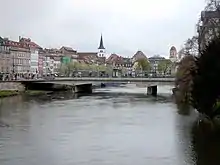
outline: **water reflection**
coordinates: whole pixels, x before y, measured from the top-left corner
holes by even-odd
[[[144,95],[144,90],[136,89],[132,89],[122,88],[96,90],[92,95],[75,95],[71,93],[59,93],[43,97],[33,97],[19,96],[5,99],[0,101],[0,121],[6,123],[11,127],[0,127],[0,165],[9,165],[13,164],[20,165],[38,164],[59,165],[93,165],[110,164],[131,165],[135,164],[142,165],[148,164],[153,165],[210,165],[214,164],[214,160],[219,165],[219,158],[217,156],[219,152],[219,144],[216,135],[205,136],[201,136],[200,128],[196,126],[195,121],[198,115],[194,110],[190,113],[178,114],[175,104],[172,103],[172,99],[170,95],[160,94],[157,98]]]

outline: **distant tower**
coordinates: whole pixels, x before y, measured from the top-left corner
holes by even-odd
[[[177,61],[177,50],[173,45],[170,50],[170,55],[169,59],[173,62]]]
[[[100,44],[98,48],[98,57],[104,57],[105,55],[105,47],[104,47],[102,35],[101,34]]]

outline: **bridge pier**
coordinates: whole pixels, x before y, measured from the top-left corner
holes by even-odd
[[[74,92],[77,93],[92,93],[92,83],[87,83],[85,84],[78,84],[74,85]]]
[[[151,85],[153,86],[148,86],[147,89],[147,95],[157,96],[157,85]]]

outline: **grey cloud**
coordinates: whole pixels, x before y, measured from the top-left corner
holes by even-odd
[[[44,47],[58,47],[62,45],[66,45],[71,46],[81,51],[96,51],[100,37],[100,33],[103,32],[104,43],[109,53],[118,53],[122,55],[129,56],[136,52],[138,50],[142,50],[149,56],[156,54],[168,55],[168,53],[170,46],[174,45],[178,48],[187,38],[195,34],[195,25],[199,16],[200,12],[203,8],[204,4],[201,0],[186,0],[181,2],[176,14],[172,17],[168,19],[152,19],[144,19],[140,18],[138,19],[126,17],[126,15],[122,15],[111,12],[110,8],[107,12],[107,8],[100,10],[100,6],[96,11],[94,6],[91,10],[78,9],[75,5],[66,7],[61,5],[71,1],[65,0],[0,0],[1,6],[5,6],[0,11],[0,15],[4,15],[0,28],[0,36],[10,37],[13,39],[17,39],[19,35],[30,37]]]

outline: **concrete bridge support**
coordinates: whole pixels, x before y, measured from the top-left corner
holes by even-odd
[[[74,92],[77,93],[92,93],[92,83],[87,83],[85,84],[76,84],[74,87]]]
[[[151,85],[153,86],[148,86],[147,89],[147,95],[157,96],[157,85]]]

